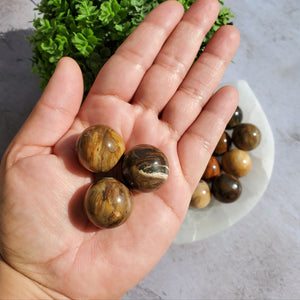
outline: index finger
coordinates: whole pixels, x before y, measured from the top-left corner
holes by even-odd
[[[126,102],[130,101],[134,94],[145,73],[152,64],[155,58],[166,40],[182,17],[184,10],[181,4],[176,1],[166,1],[150,12],[145,19],[133,32],[117,50],[100,71],[82,108],[83,112],[89,106],[98,101],[104,96],[113,96]]]

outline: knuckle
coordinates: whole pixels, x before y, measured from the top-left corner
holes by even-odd
[[[155,64],[164,69],[168,72],[179,77],[182,81],[187,71],[186,65],[182,61],[181,57],[164,52],[162,52],[156,62],[157,63]]]
[[[204,92],[206,89],[203,84],[202,84],[198,83],[200,84],[189,86],[184,86],[180,87],[179,91],[189,98],[193,101],[194,101],[196,105],[200,105],[202,107],[204,102],[205,102],[206,97]]]
[[[212,151],[214,150],[214,146],[210,140],[201,133],[200,132],[196,132],[190,131],[189,133],[190,137],[194,140],[195,144],[196,146],[197,144],[197,148],[201,149],[202,152],[204,150],[207,154],[211,155]]]

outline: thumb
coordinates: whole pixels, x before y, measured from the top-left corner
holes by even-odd
[[[53,146],[68,129],[72,124],[81,104],[83,93],[83,83],[81,70],[78,65],[73,59],[65,57],[60,60],[55,71],[48,84],[43,94],[30,115],[18,133],[15,139],[15,142],[25,145],[46,146]]]
[[[60,60],[53,75],[50,80],[44,92],[26,121],[21,128],[13,140],[9,148],[17,148],[18,155],[15,157],[14,162],[18,160],[18,157],[24,157],[34,155],[42,152],[42,148],[53,147],[57,142],[68,130],[72,124],[79,110],[82,101],[83,91],[83,82],[81,70],[77,63],[71,58],[65,57]],[[22,154],[18,153],[23,151],[24,150]],[[17,145],[19,147],[12,147]]]

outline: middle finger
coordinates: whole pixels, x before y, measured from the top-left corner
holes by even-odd
[[[217,0],[196,0],[185,14],[183,18],[165,44],[155,60],[152,66],[145,75],[132,101],[133,104],[138,104],[147,109],[151,109],[157,113],[161,111],[176,91],[190,68],[201,45],[203,39],[213,24],[219,12],[219,4]]]

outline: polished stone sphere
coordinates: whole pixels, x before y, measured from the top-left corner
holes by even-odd
[[[137,145],[125,154],[123,162],[122,169],[123,176],[127,185],[132,189],[144,192],[150,192],[157,189],[165,182],[168,177],[169,169],[168,162],[167,158],[162,151],[155,147],[150,145]]]
[[[211,200],[211,196],[210,189],[207,183],[203,180],[201,180],[198,184],[191,198],[190,205],[190,207],[198,209],[204,208],[209,204]]]
[[[211,156],[211,157],[204,172],[202,177],[204,180],[208,180],[220,175],[221,169],[218,161],[215,156]]]
[[[261,140],[261,133],[260,131],[255,125],[247,123],[242,123],[234,128],[232,135],[232,140],[236,147],[242,150],[248,151],[254,149],[260,144]]]
[[[240,182],[237,178],[232,175],[224,173],[217,177],[215,178],[212,184],[212,192],[215,198],[221,202],[228,203],[229,203],[233,202],[237,200],[241,194],[242,190],[242,187]]]
[[[125,145],[123,140],[119,134],[115,131],[107,126],[100,125],[96,125],[90,127],[83,131],[79,138],[78,137],[76,148],[79,162],[88,170],[95,173],[106,172],[112,169],[118,162],[123,154],[125,150]]]
[[[231,144],[231,139],[228,133],[227,132],[223,132],[223,133],[214,151],[214,155],[221,155],[228,151],[229,151]]]
[[[238,106],[235,111],[231,118],[226,127],[227,129],[231,129],[238,125],[242,122],[243,117],[243,113],[240,107]]]
[[[118,226],[122,224],[127,220],[131,213],[133,206],[133,197],[130,191],[125,185],[113,178],[107,177],[90,186],[86,193],[84,201],[84,208],[89,220],[96,226],[100,228],[112,228]]]
[[[225,172],[233,175],[237,177],[241,177],[246,175],[248,174],[250,170],[252,165],[251,158],[248,153],[242,150],[238,149],[234,149],[225,153],[222,158],[222,167]]]

